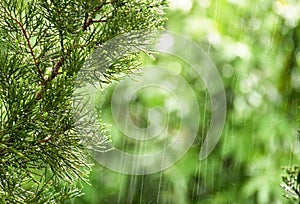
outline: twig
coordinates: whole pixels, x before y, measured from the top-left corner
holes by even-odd
[[[56,64],[52,71],[50,76],[44,80],[44,85],[43,83],[44,87],[42,88],[46,89],[49,83],[60,73],[59,70],[62,66],[65,60],[65,57],[61,57],[59,61]],[[39,100],[43,97],[42,96],[43,90],[40,90],[36,95],[36,99]]]
[[[110,2],[103,2],[102,4],[95,8],[93,12],[92,11],[92,16],[90,19],[88,13],[86,13],[83,26],[82,27],[82,31],[86,31],[88,27],[92,25],[93,23],[98,22],[104,22],[107,20],[96,20],[92,19],[96,16],[95,15],[104,5],[112,3]]]

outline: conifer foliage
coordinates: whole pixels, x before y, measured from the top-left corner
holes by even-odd
[[[285,194],[284,196],[289,199],[295,201],[294,203],[300,203],[300,170],[299,166],[294,166],[285,169],[286,173],[286,175],[282,177],[283,182],[285,182],[280,186],[285,190]]]
[[[72,114],[72,94],[74,90],[74,81],[77,74],[90,54],[99,46],[114,37],[131,31],[142,30],[161,29],[163,22],[163,10],[166,4],[165,0],[0,0],[0,7],[0,165],[0,203],[60,203],[80,194],[76,181],[83,179],[88,171],[88,165],[85,150],[74,124]],[[137,55],[125,57],[119,60],[118,66],[111,66],[102,74],[101,83],[107,83],[114,79],[118,79],[119,74],[125,74],[136,68]]]

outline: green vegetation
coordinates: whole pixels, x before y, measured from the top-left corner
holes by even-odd
[[[79,181],[85,180],[89,169],[89,158],[80,134],[76,129],[73,121],[72,98],[76,76],[86,60],[94,49],[115,36],[135,30],[148,29],[160,29],[163,21],[162,12],[165,5],[165,1],[155,1],[87,0],[0,0],[0,7],[0,128],[0,203],[61,203],[81,194]],[[102,72],[101,82],[106,83],[113,79],[118,79],[120,74],[131,72],[136,68],[138,61],[136,56],[126,56]],[[106,143],[109,139],[104,137],[102,143]]]
[[[200,161],[198,159],[200,149],[210,122],[210,99],[204,84],[195,74],[191,73],[189,65],[181,59],[166,55],[155,55],[156,60],[145,59],[145,65],[161,66],[174,71],[184,77],[197,95],[201,118],[199,130],[196,140],[185,156],[172,167],[164,171],[148,175],[138,176],[120,174],[96,165],[91,176],[92,186],[84,186],[85,195],[74,201],[78,203],[177,203],[183,204],[228,203],[262,204],[277,203],[294,203],[283,196],[288,193],[285,186],[292,186],[299,190],[299,181],[296,170],[285,172],[282,167],[289,167],[293,169],[300,161],[300,145],[298,131],[299,125],[300,59],[299,49],[300,29],[299,22],[300,16],[298,11],[300,4],[296,1],[265,1],[261,0],[251,1],[227,1],[191,0],[182,2],[171,1],[166,29],[183,35],[198,43],[209,55],[218,69],[225,87],[227,98],[227,117],[225,126],[220,140],[216,147],[206,160]],[[148,109],[157,106],[163,106],[171,96],[150,89],[146,91],[140,91],[131,103],[137,126],[142,127],[147,127]],[[124,139],[126,135],[119,131],[112,117],[110,102],[116,83],[104,90],[105,99],[100,100],[103,121],[113,125],[109,128],[114,146],[128,152],[134,152],[135,143],[131,140]],[[169,117],[175,119],[169,121],[170,127],[175,128],[178,124],[176,117]],[[299,203],[299,196],[294,194],[295,203]],[[155,151],[157,146],[150,146],[148,151]],[[162,142],[156,141],[159,148]]]
[[[74,116],[73,102],[74,84],[80,71],[95,49],[117,36],[133,31],[162,29],[165,18],[163,12],[167,2],[158,0],[77,0],[0,0],[0,196],[0,203],[78,203],[82,204],[141,203],[203,204],[214,203],[241,203],[246,204],[299,203],[299,189],[300,139],[299,135],[300,91],[300,4],[295,0],[257,0],[253,1],[239,0],[171,0],[164,29],[184,35],[202,47],[216,65],[225,88],[227,104],[226,122],[220,140],[210,155],[204,160],[199,160],[199,154],[210,125],[212,114],[211,99],[205,84],[188,62],[173,55],[153,53],[154,59],[148,53],[127,55],[116,61],[95,77],[104,89],[97,91],[96,107],[103,136],[92,145],[102,148],[110,143],[118,149],[131,153],[152,153],[160,150],[170,143],[182,125],[181,107],[174,98],[174,93],[154,87],[140,89],[132,98],[129,105],[131,119],[137,127],[146,128],[156,119],[168,127],[161,137],[141,142],[124,134],[116,124],[111,104],[115,89],[124,75],[130,74],[129,87],[144,76],[134,74],[138,65],[160,67],[173,73],[169,75],[160,73],[148,73],[148,77],[168,85],[189,103],[191,96],[174,83],[176,77],[181,77],[192,90],[200,108],[192,113],[200,117],[196,139],[183,157],[168,169],[147,175],[126,175],[112,171],[97,163],[87,152],[83,132],[78,131],[74,122],[80,114]],[[176,44],[176,49],[188,51],[185,44]],[[189,137],[187,129],[181,140]],[[192,124],[196,121],[191,120],[186,122]]]

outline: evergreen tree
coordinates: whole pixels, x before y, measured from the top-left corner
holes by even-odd
[[[107,41],[118,35],[134,31],[142,30],[161,29],[163,24],[163,9],[167,3],[163,0],[6,0],[0,0],[0,32],[1,36],[0,53],[0,203],[61,203],[80,194],[77,182],[85,178],[89,170],[85,149],[80,136],[74,125],[72,111],[72,96],[74,89],[74,81],[80,69],[93,51]],[[101,83],[107,83],[114,79],[118,79],[119,74],[130,72],[137,67],[138,55],[130,55],[118,60],[115,64],[107,68],[100,79]],[[107,137],[102,139],[107,141]]]

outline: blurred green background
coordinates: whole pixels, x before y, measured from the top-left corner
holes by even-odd
[[[145,57],[145,65],[161,66],[172,70],[183,77],[195,91],[199,105],[200,123],[197,137],[193,145],[181,160],[167,170],[149,175],[139,176],[123,175],[107,169],[96,163],[90,176],[91,186],[84,184],[84,196],[73,200],[73,203],[87,204],[138,203],[144,204],[163,203],[177,204],[215,203],[272,204],[292,202],[283,197],[284,192],[281,187],[283,171],[282,167],[300,164],[300,137],[297,132],[299,126],[300,104],[300,28],[299,24],[300,12],[300,5],[299,1],[252,0],[171,0],[170,7],[167,12],[168,20],[166,24],[166,29],[183,35],[198,43],[209,55],[218,69],[223,81],[227,98],[227,118],[221,139],[214,150],[207,159],[202,161],[198,160],[199,151],[210,121],[210,99],[201,79],[196,78],[186,63],[172,56],[160,55],[155,55],[156,61]],[[131,102],[131,107],[137,118],[137,125],[141,127],[147,127],[147,109],[157,106],[161,106],[172,96],[149,89],[138,93],[135,100]],[[98,100],[101,105],[102,119],[106,124],[112,124],[108,128],[112,137],[112,143],[117,147],[132,153],[135,144],[131,141],[124,141],[122,134],[113,123],[110,101],[116,82],[103,91],[103,97]],[[179,118],[170,116],[169,127],[176,129]],[[158,148],[162,141],[157,141]],[[155,144],[151,148],[156,149]]]

